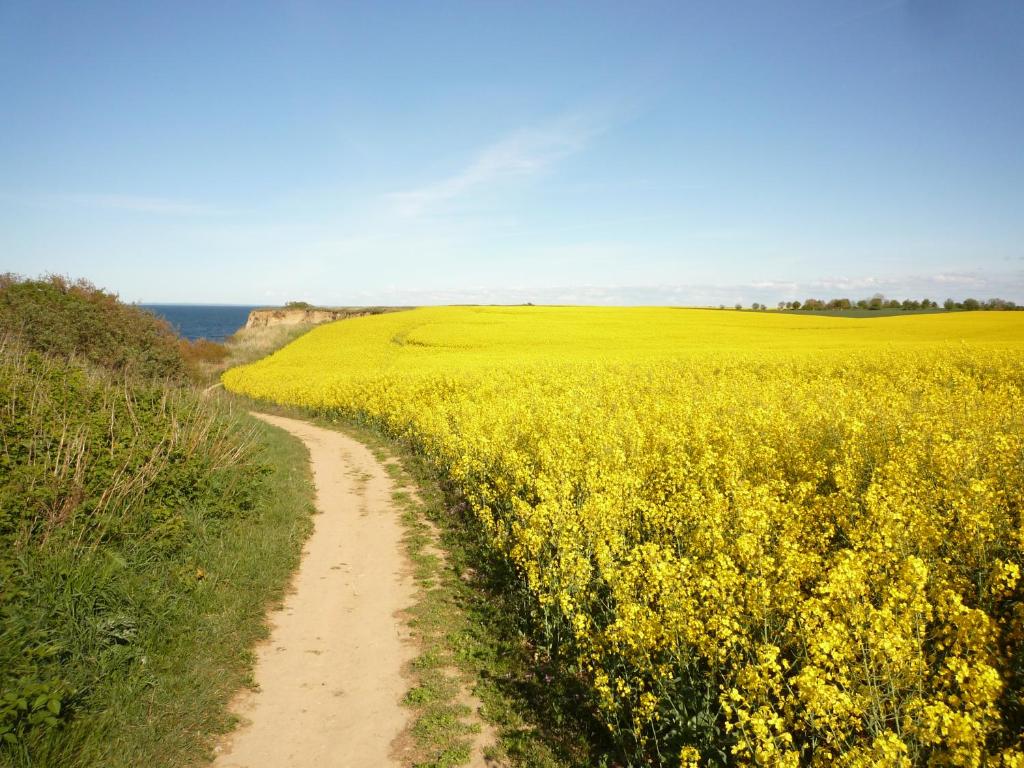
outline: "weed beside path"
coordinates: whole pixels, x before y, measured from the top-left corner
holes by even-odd
[[[125,768],[168,768],[204,763],[216,735],[233,726],[226,704],[237,689],[251,682],[252,647],[265,633],[265,607],[281,598],[310,527],[312,490],[304,448],[293,437],[257,424],[257,439],[264,447],[258,458],[264,469],[260,492],[251,510],[243,515],[212,518],[202,504],[183,505],[183,525],[191,535],[171,551],[142,539],[118,547],[96,546],[80,552],[58,544],[19,553],[4,574],[0,652],[6,660],[25,639],[48,638],[23,650],[25,654],[54,652],[53,666],[43,659],[33,667],[66,678],[68,699],[63,702],[57,725],[0,748],[0,765]]]
[[[231,727],[226,703],[238,688],[250,682],[251,648],[264,633],[265,607],[281,597],[311,525],[312,489],[304,449],[297,441],[250,418],[229,399],[204,392],[189,375],[193,367],[168,324],[86,281],[50,276],[35,280],[0,274],[0,766],[55,766],[74,768],[187,765],[206,761],[217,733]]]

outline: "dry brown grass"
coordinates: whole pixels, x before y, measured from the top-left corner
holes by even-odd
[[[212,384],[218,381],[221,373],[230,368],[252,362],[268,355],[281,348],[313,328],[316,324],[298,324],[294,325],[281,325],[250,329],[244,328],[237,331],[222,344],[202,339],[195,342],[181,341],[182,353],[195,377],[200,381]]]

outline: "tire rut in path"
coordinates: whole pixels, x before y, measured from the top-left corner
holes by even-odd
[[[233,707],[244,723],[219,747],[216,768],[358,768],[398,766],[403,763],[392,754],[392,744],[408,725],[411,713],[400,703],[409,685],[401,670],[416,654],[409,632],[397,615],[414,601],[414,587],[403,551],[400,513],[392,500],[393,482],[367,447],[344,434],[296,420],[256,413],[255,416],[300,438],[308,447],[318,497],[314,531],[304,546],[301,563],[281,610],[270,614],[271,635],[258,649],[254,675],[258,690],[243,694]]]

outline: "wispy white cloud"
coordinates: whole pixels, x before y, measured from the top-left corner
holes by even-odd
[[[1021,277],[1010,274],[996,275],[978,271],[961,271],[930,274],[910,274],[895,276],[828,277],[801,281],[767,280],[750,282],[748,286],[753,289],[776,291],[799,298],[796,294],[804,293],[827,294],[835,298],[840,293],[860,294],[887,293],[916,294],[926,290],[934,293],[945,290],[962,291],[976,290],[989,291],[1007,287],[1019,288]]]
[[[442,290],[409,289],[393,286],[381,291],[367,291],[346,298],[349,303],[417,305],[470,303],[518,304],[529,302],[540,304],[701,306],[731,305],[738,302],[748,305],[755,301],[773,304],[778,301],[812,297],[828,299],[843,296],[856,299],[882,293],[893,298],[930,298],[940,301],[948,297],[962,299],[971,296],[981,299],[999,297],[1020,302],[1024,301],[1024,271],[1002,273],[954,272],[925,275],[844,278],[826,277],[804,281],[766,280],[737,283],[620,284],[616,285],[581,284],[554,286],[511,285],[500,287],[489,285],[467,286]]]
[[[835,277],[807,281],[806,285],[809,289],[836,291],[884,292],[889,291],[931,291],[952,290],[956,291],[973,290],[996,290],[1005,285],[1007,279],[1014,280],[1006,275],[995,276],[991,273],[978,271],[952,271],[932,274],[909,274],[896,276],[860,277]]]
[[[477,151],[466,166],[443,178],[416,188],[391,193],[386,197],[398,214],[408,217],[415,217],[432,211],[444,204],[512,179],[535,176],[543,172],[559,161],[582,150],[592,138],[604,129],[597,121],[579,117],[558,119],[544,126],[521,129]]]

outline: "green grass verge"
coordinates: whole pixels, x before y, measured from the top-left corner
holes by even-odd
[[[313,489],[304,446],[286,433],[259,423],[259,441],[265,446],[260,460],[268,467],[255,508],[243,516],[212,519],[200,508],[186,506],[183,513],[195,534],[173,560],[139,546],[127,554],[99,547],[67,557],[60,551],[22,559],[18,603],[37,606],[48,615],[43,619],[88,652],[68,662],[105,672],[91,687],[88,700],[64,725],[0,750],[0,766],[135,767],[157,768],[205,763],[216,738],[235,724],[226,706],[237,690],[251,683],[252,648],[266,633],[265,616],[268,605],[280,601],[311,528]],[[97,615],[108,617],[97,626]]]

